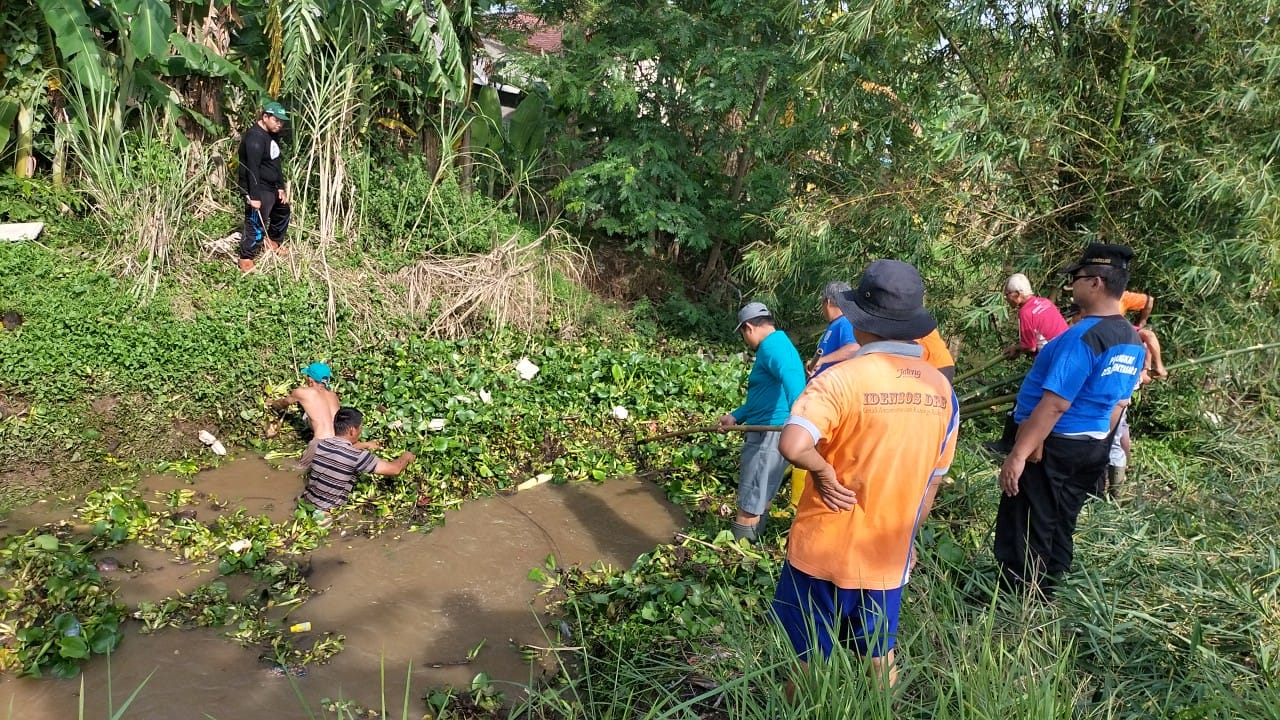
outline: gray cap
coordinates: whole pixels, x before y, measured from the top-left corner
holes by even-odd
[[[739,311],[737,316],[738,324],[734,331],[741,331],[743,325],[749,321],[763,317],[771,317],[771,313],[765,304],[758,302],[750,302]]]

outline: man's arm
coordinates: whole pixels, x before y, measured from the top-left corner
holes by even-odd
[[[804,390],[807,377],[802,363],[793,364],[788,360],[776,358],[770,368],[781,386],[789,408],[794,404]]]
[[[1154,296],[1148,293],[1146,296],[1147,300],[1137,319],[1136,327],[1140,329],[1145,327],[1152,313],[1154,306]]]
[[[244,142],[245,152],[245,166],[249,181],[249,186],[246,190],[249,196],[247,200],[252,207],[260,207],[261,202],[258,198],[261,187],[261,165],[262,159],[266,153],[267,148],[257,133],[251,133],[247,131]]]
[[[1019,491],[1019,481],[1027,460],[1038,460],[1041,452],[1043,443],[1059,420],[1070,406],[1071,402],[1047,389],[1043,396],[1030,415],[1019,427],[1014,447],[1000,469],[999,478],[1002,489],[1008,496],[1016,496]]]
[[[293,404],[302,402],[298,389],[294,389],[288,396],[271,401],[270,408],[276,411],[285,411]]]
[[[379,459],[376,466],[372,472],[377,475],[390,476],[395,476],[400,474],[410,462],[416,459],[415,455],[409,451],[405,451],[395,460],[390,462]]]
[[[779,449],[783,456],[794,466],[808,471],[823,502],[834,512],[851,509],[857,501],[856,494],[849,488],[843,485],[836,476],[835,469],[817,452],[815,443],[809,430],[798,424],[786,424],[783,429],[779,443]]]
[[[861,347],[858,343],[855,342],[847,344],[832,352],[824,355],[819,359],[815,369],[828,365],[836,363],[852,358]]]

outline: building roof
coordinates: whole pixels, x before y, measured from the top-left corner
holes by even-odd
[[[507,29],[521,34],[525,39],[525,49],[538,54],[550,54],[562,52],[563,46],[563,27],[552,25],[529,13],[517,12],[505,15],[499,23]]]

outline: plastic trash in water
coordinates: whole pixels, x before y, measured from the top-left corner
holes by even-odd
[[[522,379],[528,381],[537,375],[540,370],[539,366],[535,365],[527,358],[521,358],[516,365],[516,370]]]
[[[492,401],[492,394],[483,388],[478,391],[478,395],[483,404],[490,404]]]
[[[73,619],[71,625],[63,632],[64,636],[71,637],[76,637],[81,635],[82,628],[78,620]]]
[[[228,549],[233,552],[238,553],[245,551],[252,547],[252,542],[246,539],[242,539],[233,542],[228,545]]]
[[[225,448],[212,433],[202,429],[198,434],[198,438],[200,442],[209,447],[211,451],[220,456],[225,456],[227,452]]]
[[[520,491],[528,490],[551,481],[555,476],[551,473],[543,472],[517,485],[517,490]]]
[[[303,622],[295,623],[288,628],[291,633],[299,633],[308,632],[312,629],[312,625],[308,620]]]
[[[429,421],[428,425],[428,429],[432,431],[438,431],[443,430],[446,425],[446,420],[442,418],[436,418]]]
[[[612,409],[611,413],[614,418],[620,420],[626,420],[629,416],[629,411],[624,407],[620,406],[616,406]]]

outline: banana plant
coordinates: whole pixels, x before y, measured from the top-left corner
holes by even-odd
[[[184,116],[213,132],[219,131],[206,117],[185,105],[175,86],[175,79],[191,76],[231,78],[244,87],[262,93],[262,87],[235,64],[204,44],[194,42],[176,30],[173,7],[165,0],[118,0],[86,7],[84,0],[34,0],[54,41],[60,66],[81,90],[94,94],[115,94],[122,108],[151,108],[168,118],[173,137],[180,142],[183,138],[174,124],[178,116]],[[216,3],[208,11],[217,10]]]

